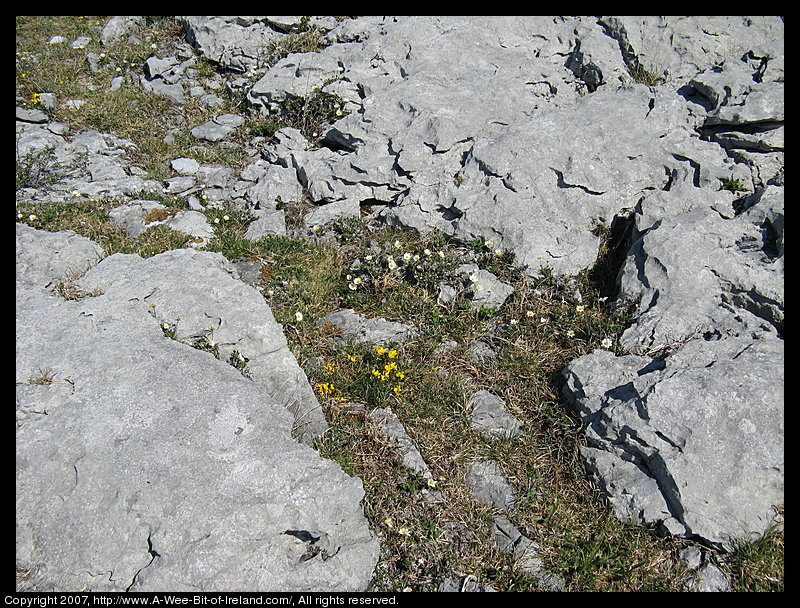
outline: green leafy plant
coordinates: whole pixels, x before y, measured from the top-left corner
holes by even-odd
[[[720,190],[727,190],[733,193],[747,191],[746,187],[742,184],[740,180],[735,178],[720,178],[721,185]]]

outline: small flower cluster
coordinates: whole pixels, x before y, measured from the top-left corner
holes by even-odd
[[[414,285],[418,285],[427,289],[435,289],[452,271],[456,264],[455,260],[449,259],[444,250],[435,251],[427,247],[419,251],[410,251],[399,239],[393,242],[387,243],[381,248],[370,249],[353,265],[352,270],[359,275],[348,275],[348,288],[353,292],[362,285],[379,285],[384,276],[390,273]]]
[[[174,323],[170,323],[166,322],[161,323],[161,328],[164,335],[169,338],[175,339],[177,328],[177,324],[178,318]]]
[[[475,261],[482,268],[494,272],[503,267],[504,264],[509,264],[513,263],[515,257],[513,252],[509,250],[505,250],[490,240],[482,241],[478,240],[472,242],[473,251],[478,254]]]
[[[335,391],[335,385],[331,382],[326,382],[324,383],[317,383],[316,386],[318,392],[320,396],[324,397],[328,397],[332,396]]]
[[[385,355],[391,360],[384,365],[382,371],[376,367],[371,368],[371,374],[375,380],[382,382],[389,382],[394,385],[391,390],[396,397],[403,391],[400,383],[405,377],[405,373],[398,369],[397,361],[393,360],[398,356],[398,351],[392,347],[388,349],[382,346],[378,346],[375,348],[377,355],[381,356]]]
[[[537,324],[541,327],[551,325],[551,321],[555,325],[554,330],[556,334],[562,331],[558,326],[563,327],[566,321],[570,323],[575,322],[582,326],[591,316],[591,311],[583,304],[578,304],[574,306],[574,315],[553,313],[555,320],[551,318],[551,315],[539,315]],[[601,348],[610,349],[614,343],[613,339],[609,337],[605,337],[600,343]],[[570,339],[576,337],[576,331],[572,327],[563,331],[563,335]],[[538,317],[533,310],[527,310],[525,316],[530,319],[534,320]],[[520,319],[512,318],[507,321],[509,325],[516,326],[520,324]],[[600,297],[597,301],[601,304],[605,303],[608,299],[607,297]],[[534,294],[540,295],[539,290],[534,290]],[[498,323],[504,322],[498,319]]]
[[[396,529],[397,533],[403,536],[410,536],[411,532],[409,528],[405,527],[401,527]],[[393,530],[395,529],[394,522],[391,517],[387,517],[384,521],[384,524],[389,528]]]
[[[233,367],[240,371],[242,374],[247,376],[246,367],[250,360],[238,351],[234,349],[231,353],[228,359],[228,363]]]
[[[203,350],[212,353],[215,357],[219,359],[219,346],[213,338],[213,331],[218,328],[212,324],[208,329],[209,333],[202,335],[194,340],[193,347],[199,350]]]

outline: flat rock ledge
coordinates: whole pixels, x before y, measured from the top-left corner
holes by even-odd
[[[248,328],[233,312],[208,307],[214,299],[254,304],[264,298],[232,276],[227,263],[219,255],[186,249],[143,260],[135,256],[112,256],[99,262],[99,246],[70,232],[46,233],[17,224],[17,344],[16,519],[17,565],[30,571],[25,590],[167,591],[357,591],[367,589],[380,550],[360,507],[362,483],[291,436],[298,422],[287,407],[269,394],[266,366],[276,363],[278,374],[271,381],[285,381],[289,362],[267,309],[260,310],[262,325]],[[177,319],[179,335],[208,337],[262,359],[265,368],[249,379],[225,361],[164,334],[163,324]],[[92,296],[66,301],[52,290],[63,278],[91,267],[80,283]],[[162,279],[164,267],[171,269],[170,280]]]

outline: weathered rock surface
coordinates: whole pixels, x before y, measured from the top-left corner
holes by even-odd
[[[329,324],[337,328],[342,332],[344,340],[351,340],[378,345],[388,345],[394,343],[401,344],[416,333],[413,327],[409,325],[377,318],[369,318],[354,311],[353,309],[340,309],[332,312],[320,319],[320,325]]]
[[[288,348],[282,328],[277,323],[263,297],[258,291],[240,281],[234,266],[219,254],[181,249],[144,259],[134,255],[116,254],[105,259],[76,283],[87,291],[98,289],[116,298],[147,303],[159,324],[174,324],[174,339],[187,343],[213,338],[223,361],[227,361],[235,350],[249,360],[247,372],[253,381],[261,386],[275,399],[291,410],[295,416],[295,435],[308,445],[328,428],[324,415],[303,372]],[[181,269],[180,275],[175,274],[176,267]]]
[[[417,473],[426,479],[433,480],[433,476],[430,471],[428,466],[413,441],[408,435],[397,415],[388,408],[376,408],[367,415],[367,419],[377,426],[379,433],[387,438],[397,446],[398,453],[405,467]]]
[[[663,214],[633,245],[620,275],[620,296],[638,302],[635,324],[622,335],[622,343],[633,352],[643,352],[699,335],[725,336],[746,334],[783,336],[783,272],[783,187],[768,186],[745,213],[726,219],[712,209],[700,208],[673,215]],[[647,212],[648,199],[642,201],[643,214]]]
[[[493,509],[499,510],[508,514],[513,513],[516,508],[517,500],[515,491],[508,481],[499,465],[493,461],[475,461],[466,466],[465,481],[477,501]]]
[[[500,550],[506,553],[512,553],[518,561],[518,568],[534,576],[539,580],[541,585],[550,591],[565,591],[565,581],[560,577],[547,572],[544,566],[542,558],[538,556],[539,545],[526,537],[504,516],[499,515],[494,518],[494,527],[493,531],[494,541]]]
[[[504,400],[486,390],[481,390],[473,394],[470,400],[470,418],[472,428],[486,435],[498,437],[517,437],[522,431],[522,422],[508,410]]]
[[[597,350],[570,363],[564,371],[567,382],[563,391],[586,424],[587,447],[581,449],[589,471],[606,494],[620,518],[635,522],[659,523],[671,533],[730,548],[733,540],[754,538],[764,533],[774,519],[773,506],[782,504],[784,492],[783,419],[783,341],[775,338],[732,337],[716,340],[692,340],[667,357],[658,359],[633,355],[618,357],[607,351]]]
[[[110,256],[92,268],[82,280],[82,287],[103,289],[102,295],[66,302],[45,287],[60,279],[62,271],[96,263],[96,245],[71,233],[50,234],[17,225],[17,564],[32,569],[27,588],[45,590],[361,590],[369,583],[378,549],[360,509],[362,484],[291,437],[294,416],[257,379],[251,380],[211,354],[166,337],[160,323],[180,316],[177,338],[199,335],[213,323],[220,345],[252,353],[263,369],[253,368],[253,377],[267,376],[269,368],[287,368],[290,356],[262,298],[248,298],[248,288],[233,278],[227,263],[217,255],[184,249],[141,261],[137,256]],[[248,329],[245,318],[212,303],[219,297],[235,306],[261,305],[259,323]],[[28,384],[48,371],[51,384]],[[178,266],[185,276],[162,274]],[[53,246],[63,255],[52,264]]]

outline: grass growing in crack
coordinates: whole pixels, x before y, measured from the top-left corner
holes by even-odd
[[[344,100],[335,94],[316,89],[304,97],[289,97],[278,104],[278,108],[274,114],[251,127],[250,131],[252,135],[271,137],[280,129],[288,127],[297,128],[312,144],[316,145],[324,134],[325,127],[348,114]]]
[[[748,189],[741,182],[739,179],[731,178],[720,178],[721,185],[720,188],[722,190],[727,190],[734,193],[746,191]]]

